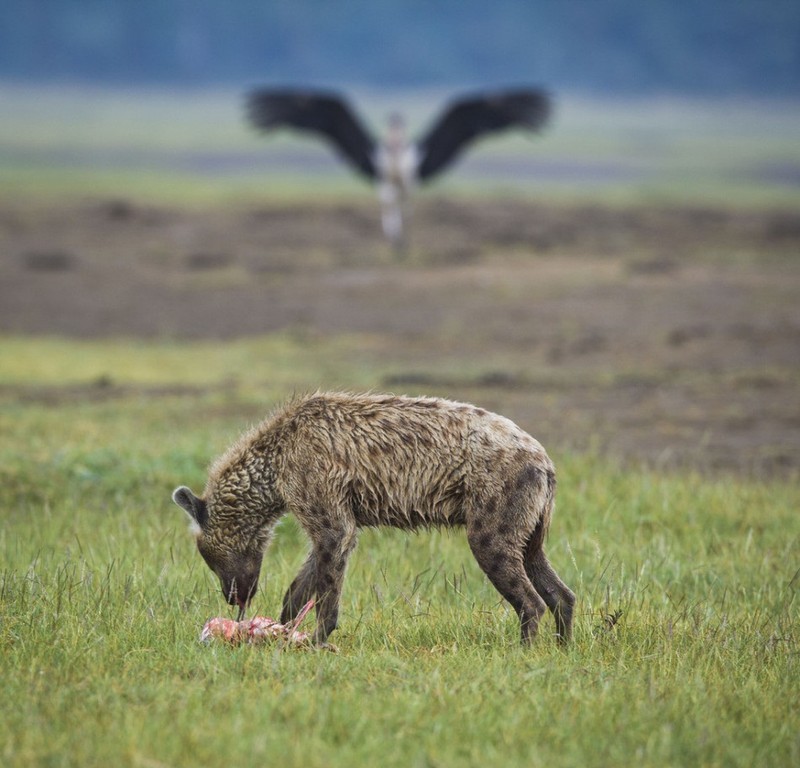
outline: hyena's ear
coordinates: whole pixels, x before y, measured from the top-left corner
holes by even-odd
[[[189,488],[182,486],[173,491],[172,500],[187,513],[193,522],[201,528],[204,526],[208,516],[206,505],[203,500],[195,496]]]

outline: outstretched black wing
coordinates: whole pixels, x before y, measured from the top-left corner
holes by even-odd
[[[333,92],[307,90],[262,88],[252,91],[247,98],[248,118],[253,125],[263,130],[290,128],[312,132],[329,141],[358,172],[370,179],[376,179],[376,169],[374,160],[375,142],[343,97]]]
[[[470,142],[485,134],[515,127],[538,131],[546,123],[550,113],[550,99],[546,92],[536,89],[517,89],[479,94],[455,100],[443,112],[427,133],[417,144],[419,155],[418,178],[424,182],[439,173],[455,160]]]

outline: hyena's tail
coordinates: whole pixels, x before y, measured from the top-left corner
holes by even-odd
[[[537,495],[540,500],[540,506],[537,524],[527,544],[527,554],[530,556],[542,550],[544,542],[549,530],[555,503],[556,480],[555,473],[551,470],[541,471],[541,478]]]

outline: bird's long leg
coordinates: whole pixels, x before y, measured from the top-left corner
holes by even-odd
[[[402,201],[402,192],[393,181],[383,181],[379,187],[379,198],[381,205],[381,217],[383,232],[396,253],[404,251],[404,235]]]

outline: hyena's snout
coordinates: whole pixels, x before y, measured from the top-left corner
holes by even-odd
[[[229,604],[233,606],[238,606],[243,612],[252,599],[256,592],[258,587],[258,573],[246,573],[234,576],[219,575],[223,595]]]

